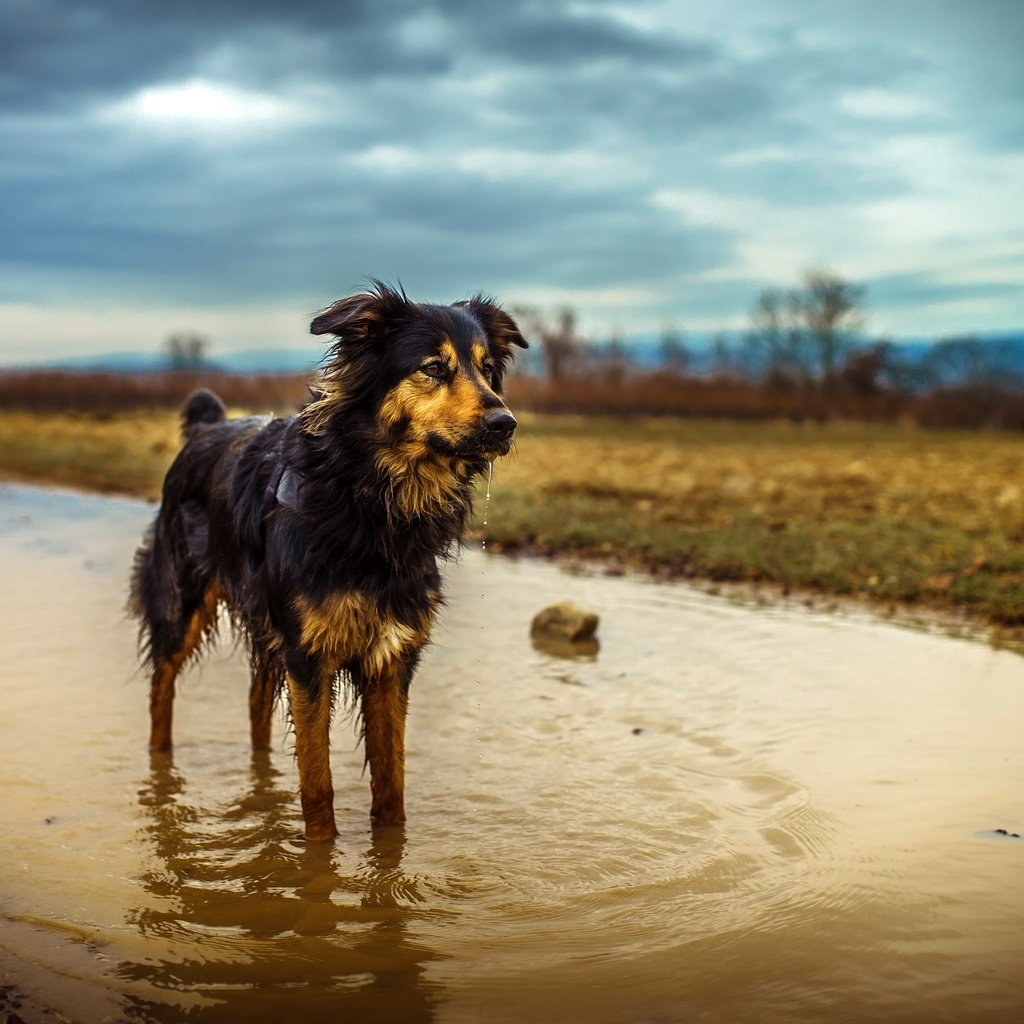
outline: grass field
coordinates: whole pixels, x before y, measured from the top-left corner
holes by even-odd
[[[492,550],[571,555],[668,576],[771,583],[783,587],[970,612],[998,626],[1024,626],[1024,436],[1007,433],[957,433],[867,424],[742,423],[675,419],[623,420],[523,415],[515,457],[497,463],[484,527],[484,502],[479,502],[476,530]],[[40,480],[156,498],[162,474],[178,446],[176,414],[124,414],[109,417],[0,413],[0,472],[10,478]]]

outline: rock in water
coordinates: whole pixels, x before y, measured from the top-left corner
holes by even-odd
[[[560,603],[546,608],[536,614],[531,623],[531,636],[536,639],[540,638],[578,643],[590,640],[594,637],[600,618],[595,614],[581,609],[569,603]]]

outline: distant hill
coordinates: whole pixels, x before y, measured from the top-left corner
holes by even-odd
[[[205,363],[202,369],[235,374],[302,374],[310,372],[322,358],[322,352],[280,348],[254,350],[226,353]],[[88,372],[137,373],[163,372],[172,369],[169,359],[162,354],[131,352],[120,352],[63,358],[17,367],[21,369],[46,369]]]

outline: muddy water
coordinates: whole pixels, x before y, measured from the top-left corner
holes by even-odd
[[[905,630],[863,618],[739,606],[677,586],[565,575],[552,567],[467,555],[449,571],[450,607],[414,687],[409,739],[408,824],[404,829],[369,829],[367,788],[351,722],[335,722],[333,754],[341,837],[332,849],[303,843],[290,743],[280,726],[273,754],[254,758],[248,750],[245,666],[229,646],[186,678],[178,704],[174,758],[147,754],[145,683],[134,670],[133,631],[120,612],[130,553],[153,509],[137,503],[17,487],[0,488],[3,650],[0,698],[0,981],[17,987],[24,1021],[48,1007],[78,1021],[863,1021],[1020,1020],[1024,1005],[1024,842],[991,831],[1024,827],[1024,659],[977,644]],[[601,652],[573,662],[531,648],[527,623],[537,607],[565,597],[601,612]]]

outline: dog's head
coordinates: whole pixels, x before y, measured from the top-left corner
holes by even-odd
[[[513,357],[513,348],[527,345],[513,319],[483,295],[447,306],[413,303],[400,291],[377,282],[373,291],[340,300],[311,321],[312,334],[332,334],[338,339],[327,355],[319,399],[305,409],[306,429],[323,435],[331,421],[349,414],[372,426],[381,447],[388,449],[390,465],[397,457],[412,462],[452,459],[479,466],[510,451],[516,421],[501,397],[502,379]]]

